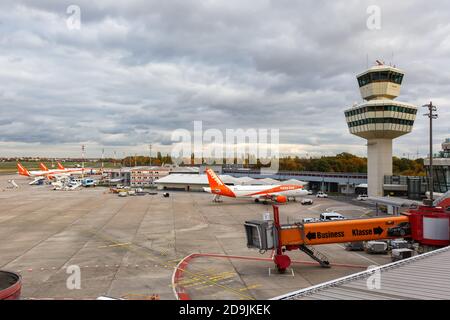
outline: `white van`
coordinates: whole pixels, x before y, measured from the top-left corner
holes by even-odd
[[[320,220],[323,221],[327,221],[342,220],[346,219],[344,216],[336,212],[325,212],[320,214]]]
[[[328,195],[322,191],[318,191],[320,192],[317,192],[316,197],[321,198],[328,198]]]
[[[368,196],[364,194],[360,194],[360,196],[359,194],[356,200],[361,201],[366,201],[368,198]]]

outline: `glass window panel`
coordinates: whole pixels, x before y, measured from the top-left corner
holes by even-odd
[[[389,75],[388,71],[382,71],[384,72],[380,72],[380,80],[388,80]]]

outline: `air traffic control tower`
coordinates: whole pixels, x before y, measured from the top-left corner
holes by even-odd
[[[392,140],[407,133],[411,132],[417,112],[417,108],[413,105],[392,100],[399,95],[404,72],[397,68],[385,65],[377,60],[377,65],[370,68],[357,76],[360,92],[362,97],[366,102],[355,105],[345,111],[346,121],[348,125],[350,133],[358,136],[367,139],[368,161],[368,196],[383,196],[384,175],[392,175]]]

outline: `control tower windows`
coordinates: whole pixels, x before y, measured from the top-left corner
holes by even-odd
[[[360,88],[368,84],[375,82],[385,81],[392,82],[397,84],[401,84],[403,79],[403,74],[397,72],[389,71],[379,71],[375,72],[371,72],[363,75],[358,78],[358,83]]]
[[[370,83],[371,83],[371,81],[370,74],[365,74],[358,78],[359,86],[361,87],[366,85]]]
[[[396,72],[391,72],[390,74],[389,81],[393,82],[397,84],[401,84],[402,82],[403,76],[404,75]]]
[[[390,124],[398,124],[402,125],[413,126],[414,122],[413,120],[409,120],[394,118],[369,118],[367,119],[358,120],[351,122],[348,123],[348,127],[352,127],[369,124],[381,124],[385,123]]]
[[[344,112],[346,117],[353,116],[366,113],[366,112],[385,111],[397,112],[416,115],[415,114],[417,113],[417,109],[394,105],[372,105],[368,106],[362,107]]]

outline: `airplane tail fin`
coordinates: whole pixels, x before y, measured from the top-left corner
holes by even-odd
[[[211,193],[227,196],[231,197],[235,197],[235,195],[233,191],[227,186],[221,180],[212,169],[208,168],[207,167],[206,172],[210,188],[211,188]]]
[[[28,176],[29,178],[30,174],[29,171],[19,163],[17,163],[17,166],[19,175]]]
[[[41,170],[46,171],[48,171],[48,169],[45,164],[41,162],[39,165],[41,169]]]
[[[63,170],[66,168],[59,162],[57,162],[57,165],[58,169]]]

